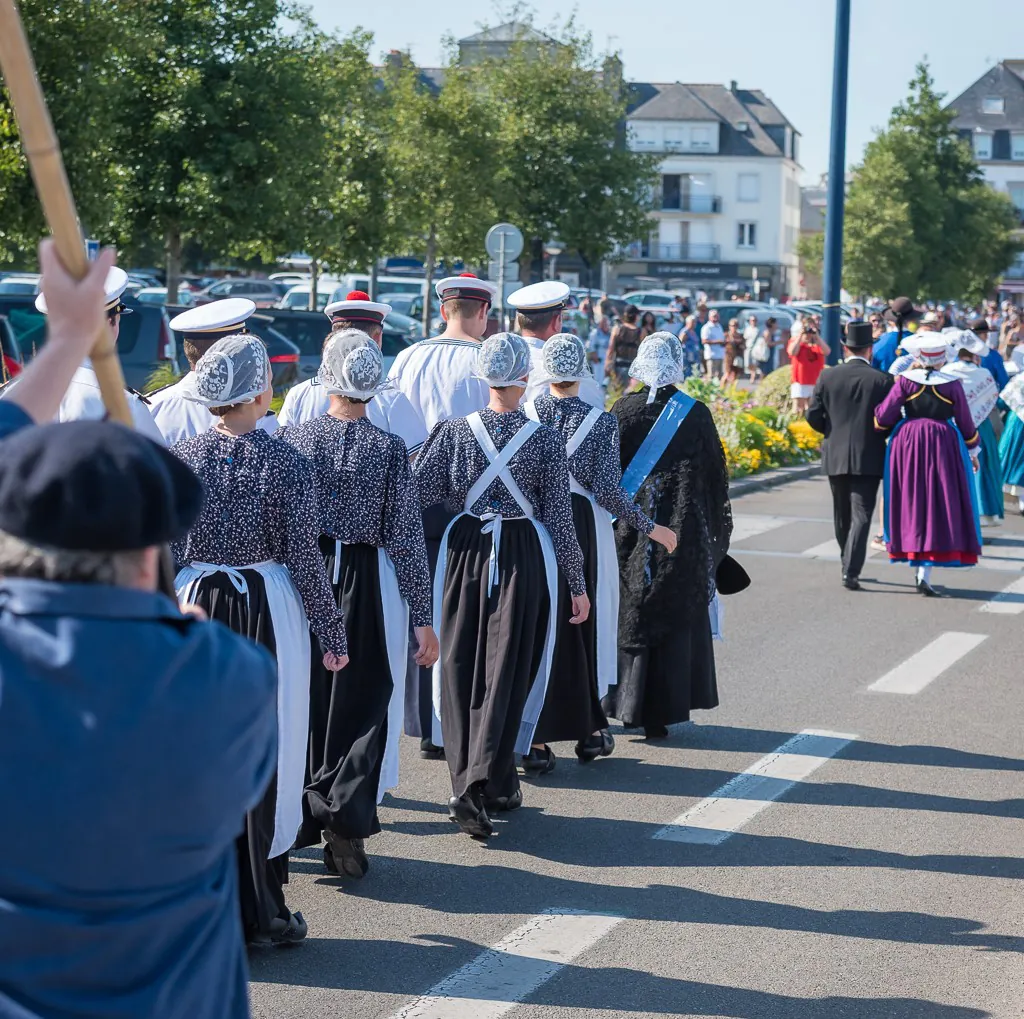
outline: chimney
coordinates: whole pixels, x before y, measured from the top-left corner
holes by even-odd
[[[730,85],[730,92],[734,94],[737,92],[737,80],[731,80]]]

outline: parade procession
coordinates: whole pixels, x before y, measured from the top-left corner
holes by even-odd
[[[920,134],[930,188],[970,158],[943,229],[967,249],[972,228],[1024,273],[1024,221],[984,190],[969,102],[942,109],[925,67],[847,181],[842,145],[832,150],[832,186],[800,191],[795,130],[763,91],[738,87],[625,82],[615,53],[598,58],[572,21],[549,37],[517,5],[510,21],[455,40],[443,74],[396,50],[372,66],[369,33],[320,33],[320,12],[277,3],[146,3],[95,74],[90,49],[132,5],[0,1],[0,266],[0,342],[0,1019],[653,1019],[670,1014],[705,1019],[1010,1019],[1024,1015],[1020,985],[1021,658],[1024,603],[1024,316],[1013,269],[939,267],[903,247],[925,224],[894,197],[917,165],[899,146]],[[170,178],[146,161],[153,137],[123,161],[91,167],[78,146],[105,88],[165,135]],[[977,109],[1007,119],[1024,102],[1024,61],[1009,60],[978,86]],[[822,300],[808,298],[817,242],[801,237],[800,208],[819,201]],[[266,78],[311,86],[309,105],[258,100]],[[325,148],[298,152],[283,132],[322,115]],[[850,0],[837,0],[836,89],[844,81]],[[992,122],[993,147],[1024,164],[1024,134]],[[69,33],[83,53],[71,87],[53,68]],[[238,145],[211,160],[204,148],[218,131]],[[843,202],[851,218],[848,277],[843,275]],[[903,177],[886,176],[891,146],[904,154]],[[761,181],[785,209],[773,227]],[[83,102],[81,121],[68,116],[68,88]],[[161,106],[188,79],[188,103]],[[889,204],[862,197],[881,178]],[[794,249],[773,262],[774,234]],[[166,270],[137,269],[158,251]]]

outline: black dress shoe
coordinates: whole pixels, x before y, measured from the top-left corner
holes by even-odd
[[[278,917],[271,920],[268,930],[255,933],[248,939],[248,943],[254,945],[286,945],[297,944],[304,940],[308,932],[308,927],[300,911],[289,915],[287,919]]]
[[[917,593],[921,594],[926,597],[933,598],[948,598],[947,594],[933,587],[927,582],[922,580],[918,580],[916,585]]]
[[[433,744],[429,737],[421,739],[420,744],[420,757],[429,760],[441,760],[445,759],[445,751],[443,747]]]
[[[369,866],[368,856],[365,852],[363,839],[348,839],[327,831],[325,835],[327,845],[325,851],[325,865],[331,870],[331,866],[327,862],[327,850],[329,850],[334,867],[333,872],[342,874],[357,879],[362,878],[368,872]]]
[[[528,775],[536,777],[551,773],[555,768],[557,758],[550,747],[546,744],[541,748],[531,747],[530,752],[522,757],[522,765],[524,772]]]
[[[521,789],[517,789],[514,793],[509,796],[505,796],[493,798],[488,798],[484,800],[484,807],[488,813],[506,812],[515,810],[522,806],[523,801],[523,797]]]
[[[459,825],[464,832],[476,838],[487,838],[493,835],[493,827],[484,807],[476,803],[471,793],[466,791],[462,796],[449,798],[449,815],[451,820]]]
[[[650,725],[644,727],[645,739],[663,739],[667,738],[669,734],[668,727],[664,725]]]
[[[603,729],[598,732],[592,734],[585,740],[576,743],[575,752],[581,763],[588,763],[600,756],[607,757],[613,752],[615,744],[614,738],[607,729]]]
[[[854,591],[860,591],[862,588],[857,577],[843,576],[843,585],[847,590]]]

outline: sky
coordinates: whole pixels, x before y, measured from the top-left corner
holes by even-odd
[[[629,5],[620,0],[532,0],[535,23],[540,29],[575,12],[579,23],[592,34],[596,50],[619,52],[627,79],[662,82],[717,83],[764,90],[801,134],[801,160],[805,185],[815,183],[828,166],[835,17],[834,0],[731,0],[703,3],[644,0]],[[916,63],[927,56],[937,88],[953,99],[1001,59],[1024,58],[1020,0],[852,0],[847,145],[847,166],[856,164],[876,129],[884,127],[892,107],[904,97]],[[438,66],[443,62],[443,38],[449,34],[459,38],[507,20],[508,4],[447,5],[420,0],[391,0],[353,5],[336,0],[307,0],[320,26],[345,33],[359,26],[374,33],[374,59],[391,49],[409,50],[419,65]]]

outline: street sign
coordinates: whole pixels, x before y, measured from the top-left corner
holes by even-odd
[[[493,282],[517,282],[519,279],[520,268],[518,261],[509,261],[504,264],[504,272],[499,261],[490,261],[488,264],[488,279]]]
[[[90,261],[95,259],[98,255],[100,250],[100,243],[98,239],[90,238],[85,240],[87,257]]]
[[[485,246],[488,254],[494,259],[503,258],[508,261],[516,260],[523,250],[524,240],[522,232],[514,224],[504,223],[498,223],[491,227],[486,235]]]

